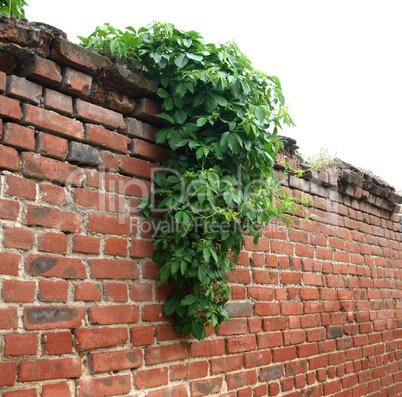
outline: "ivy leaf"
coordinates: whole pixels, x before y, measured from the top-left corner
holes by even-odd
[[[255,115],[257,119],[259,122],[263,122],[264,121],[266,116],[266,112],[263,106],[257,106],[255,110]]]
[[[172,110],[174,107],[174,103],[171,97],[168,97],[164,102],[163,107],[164,105],[165,110],[168,111]]]
[[[188,58],[186,54],[181,54],[177,57],[176,57],[175,61],[174,61],[177,67],[182,68],[186,66],[188,62]]]
[[[205,98],[204,108],[206,112],[211,113],[215,110],[218,104],[217,103],[217,102],[212,95],[207,95],[206,100]]]
[[[169,144],[170,148],[174,151],[178,148],[180,147],[180,142],[182,138],[181,134],[179,130],[175,130],[170,139],[169,140]]]
[[[191,332],[193,335],[197,340],[201,340],[205,339],[206,335],[206,332],[202,324],[199,324],[198,322],[194,322],[192,323]]]
[[[227,106],[227,101],[224,97],[214,94],[212,94],[212,96],[217,103],[221,106]]]
[[[163,88],[159,88],[157,91],[157,95],[162,98],[168,98],[170,96],[168,92],[164,89]]]
[[[193,106],[196,107],[204,103],[206,99],[206,95],[204,94],[200,94],[196,96],[195,97],[193,100]]]
[[[187,118],[187,113],[181,109],[177,109],[174,113],[174,120],[175,120],[177,124],[184,124]]]
[[[172,295],[166,302],[163,307],[164,314],[167,316],[172,314],[175,310],[176,298]]]
[[[180,82],[177,86],[175,90],[175,92],[179,97],[183,97],[186,94],[187,90],[186,85],[184,83]]]
[[[197,301],[197,296],[194,294],[188,294],[190,295],[186,295],[181,301],[180,304],[183,306],[187,306],[191,305]]]

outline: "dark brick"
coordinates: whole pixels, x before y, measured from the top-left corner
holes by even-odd
[[[68,154],[66,160],[72,162],[77,162],[83,164],[96,165],[100,164],[100,160],[99,153],[96,149],[88,145],[77,142],[69,142],[69,149]]]

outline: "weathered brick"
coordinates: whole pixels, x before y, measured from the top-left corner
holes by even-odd
[[[52,181],[64,184],[81,185],[85,175],[83,170],[77,166],[31,153],[23,153],[23,171],[29,176]]]
[[[32,333],[16,333],[14,334],[10,334],[4,335],[5,346],[4,349],[4,356],[12,356],[33,355],[37,355],[37,335]]]
[[[96,328],[92,329],[79,329],[74,331],[75,341],[75,348],[79,351],[89,350],[94,349],[124,344],[127,342],[128,334],[127,328]]]
[[[135,279],[139,277],[139,272],[137,266],[135,262],[130,260],[123,260],[101,259],[90,259],[89,264],[91,269],[91,273],[93,278],[113,279]]]
[[[86,271],[85,266],[81,259],[75,258],[70,258],[30,254],[27,259],[26,265],[26,269],[29,274],[34,276],[66,278],[71,279],[82,279],[86,277]]]
[[[19,149],[31,151],[35,150],[35,146],[34,129],[25,127],[12,123],[5,123],[3,127],[3,135],[0,140],[0,142],[6,145],[15,147]]]
[[[190,348],[192,357],[203,357],[219,355],[224,354],[225,350],[225,344],[223,339],[219,339],[215,340],[206,340],[198,342],[192,342]]]
[[[92,283],[86,282],[88,283],[83,283],[75,285],[75,300],[92,301],[100,301],[102,297],[100,284]]]
[[[154,340],[154,330],[152,326],[137,326],[130,329],[131,340],[135,347],[136,346],[141,346],[146,345],[153,344]]]
[[[62,80],[60,85],[58,89],[63,92],[80,98],[85,99],[90,94],[92,82],[92,76],[83,73],[73,69],[69,67],[62,68]]]
[[[128,152],[128,145],[131,141],[123,135],[110,131],[101,126],[92,124],[85,124],[85,140],[94,144],[98,145],[102,147],[109,148],[112,150],[124,153]]]
[[[17,309],[13,308],[0,308],[0,329],[7,329],[5,330],[13,329],[17,329],[18,327],[18,320]]]
[[[4,96],[0,96],[0,117],[6,119],[10,119],[15,121],[19,121],[22,117],[22,113],[20,103],[18,100],[12,99]]]
[[[80,189],[76,189],[76,202],[78,206],[99,210],[101,211],[116,212],[124,213],[125,207],[125,202],[124,197],[120,196],[96,192],[88,190]]]
[[[105,352],[90,353],[88,357],[89,357],[89,369],[91,373],[98,373],[122,370],[123,369],[127,369],[136,368],[142,365],[142,352],[139,348],[134,350],[117,350]]]
[[[68,240],[66,235],[62,233],[46,232],[41,235],[39,239],[39,251],[45,251],[57,253],[67,253],[67,246]]]
[[[50,184],[45,183],[41,183],[40,186],[40,199],[45,202],[54,205],[61,206],[66,203],[67,195],[66,190],[62,187]]]
[[[116,128],[125,129],[125,124],[122,115],[114,111],[107,109],[101,107],[81,100],[82,99],[75,99],[75,113],[76,117],[82,120],[89,122],[94,122],[102,125],[108,128]]]
[[[231,390],[245,386],[257,383],[257,374],[255,370],[247,370],[249,371],[244,371],[227,375],[227,380],[228,390]]]
[[[85,307],[71,307],[59,306],[61,307],[53,306],[40,306],[36,307],[24,307],[24,325],[27,330],[73,328],[80,327],[82,324],[82,320],[85,314]]]
[[[1,363],[0,361],[0,371],[1,375],[0,380],[0,386],[12,386],[15,384],[16,372],[17,364],[12,362],[5,362]]]
[[[33,57],[27,58],[19,64],[18,74],[36,82],[51,87],[58,85],[61,81],[62,77],[60,73],[60,67],[50,60],[34,55]]]
[[[21,303],[34,302],[34,300],[36,285],[34,281],[12,280],[5,280],[3,284],[2,295],[3,299],[7,302],[19,302]]]
[[[52,157],[63,161],[66,157],[68,152],[68,140],[52,135],[43,132],[39,132],[36,136],[36,152],[41,154],[45,156]]]
[[[15,220],[17,219],[19,211],[20,206],[18,202],[9,200],[1,199],[0,200],[0,219]]]
[[[77,388],[77,397],[101,397],[108,396],[125,394],[129,392],[131,388],[131,380],[130,375],[117,375],[104,378],[88,379],[81,379],[76,382]]]
[[[127,241],[124,239],[116,237],[109,237],[106,241],[104,250],[105,254],[112,255],[126,256],[127,254]]]
[[[141,138],[155,143],[156,132],[158,131],[158,128],[146,123],[140,121],[134,118],[129,117],[124,119],[126,126],[124,133],[130,137]]]
[[[7,189],[5,190],[6,195],[15,196],[32,200],[35,200],[36,196],[36,185],[34,181],[12,175],[7,175],[6,178]],[[0,149],[1,152],[1,146]]]
[[[83,235],[75,235],[73,238],[73,250],[74,252],[78,252],[94,254],[99,254],[100,252],[100,239],[96,237],[94,237]]]
[[[0,274],[3,275],[18,275],[18,265],[20,257],[20,255],[15,253],[1,252],[0,253]]]
[[[21,390],[9,391],[4,393],[3,397],[37,397],[37,390],[35,389],[23,389]]]
[[[42,386],[42,392],[41,397],[71,397],[71,392],[68,383],[58,383],[54,384],[46,384]]]
[[[7,89],[6,91],[7,95],[13,97],[36,104],[39,104],[42,98],[42,87],[39,85],[27,80],[23,77],[11,76],[7,76]]]
[[[73,114],[73,103],[71,97],[56,91],[45,88],[44,91],[44,105],[46,109],[53,110],[64,114],[70,116]]]
[[[107,282],[109,283],[104,283],[104,300],[106,301],[123,302],[127,302],[128,300],[128,295],[127,286],[125,283],[113,282]]]
[[[155,347],[145,348],[145,361],[146,365],[152,365],[167,362],[181,360],[189,358],[189,354],[185,343],[178,344],[172,345],[167,345]]]
[[[70,353],[72,352],[72,334],[68,330],[64,332],[59,332],[43,333],[41,343],[43,355],[54,355]]]
[[[107,306],[94,306],[89,309],[88,313],[90,322],[96,324],[104,325],[111,324],[119,324],[134,323],[139,320],[139,310],[138,306],[134,305],[111,305]]]
[[[217,378],[213,378],[202,380],[197,380],[190,382],[191,395],[195,397],[214,394],[220,392],[222,386],[223,380],[222,376]]]
[[[104,214],[94,213],[89,215],[89,230],[93,232],[116,235],[135,235],[137,229],[136,226],[136,220],[131,218],[126,218]]]
[[[20,166],[20,159],[18,153],[14,148],[1,145],[0,146],[0,169],[6,169],[10,170],[15,171],[19,170]]]
[[[282,365],[276,365],[268,367],[262,368],[261,368],[259,372],[259,380],[264,382],[265,381],[269,381],[273,379],[280,378],[283,374],[283,369]]]
[[[0,93],[1,93],[5,92],[6,88],[6,82],[7,74],[2,71],[0,71]]]
[[[138,176],[147,178],[151,178],[152,174],[152,169],[154,168],[158,169],[158,166],[150,162],[136,158],[131,157],[127,156],[120,156],[120,166],[119,168],[121,173],[129,175]]]
[[[35,241],[35,232],[31,230],[23,228],[17,227],[12,227],[6,226],[4,233],[4,246],[10,248],[17,248],[21,249],[26,250],[30,249],[33,245]]]
[[[69,142],[68,149],[67,161],[80,163],[81,164],[97,165],[101,162],[98,150],[88,145],[82,143],[76,142]]]
[[[18,381],[21,382],[38,381],[42,380],[66,378],[72,378],[79,377],[82,373],[82,363],[80,357],[74,357],[72,358],[67,358],[47,360],[41,360],[25,362],[21,362],[19,365]]]
[[[67,300],[68,291],[69,283],[66,281],[60,281],[40,280],[39,285],[39,300],[46,302],[66,302]]]
[[[130,148],[132,154],[153,161],[158,161],[162,162],[166,159],[168,155],[168,151],[164,148],[160,146],[137,139],[133,139],[131,143]]]
[[[105,173],[105,186],[107,191],[115,192],[120,194],[136,196],[143,197],[147,197],[151,191],[151,187],[150,182],[130,177],[127,177],[116,174]]]
[[[137,100],[137,104],[134,110],[131,115],[136,118],[142,121],[148,122],[152,124],[159,125],[163,125],[163,119],[156,116],[161,113],[162,113],[161,104],[151,100],[147,98],[141,98]]]

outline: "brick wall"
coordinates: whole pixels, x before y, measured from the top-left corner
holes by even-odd
[[[135,206],[149,192],[151,172],[166,155],[165,149],[154,144],[159,109],[154,97],[156,87],[140,75],[104,57],[69,43],[58,29],[0,17],[0,392],[3,397],[132,396],[192,396],[215,395],[228,397],[265,396],[393,396],[402,395],[402,255],[400,197],[383,181],[349,165],[341,174],[325,169],[308,173],[304,179],[280,174],[282,159],[296,166],[297,159],[291,148],[279,156],[277,174],[286,190],[296,197],[303,192],[315,200],[314,219],[297,221],[288,229],[276,223],[266,226],[257,247],[249,237],[232,278],[233,300],[226,305],[231,319],[216,332],[209,330],[207,339],[200,342],[177,335],[161,309],[170,289],[158,282],[158,264],[152,262],[152,232]]]

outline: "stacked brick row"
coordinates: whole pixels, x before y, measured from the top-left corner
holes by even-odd
[[[158,106],[154,101],[155,85],[127,67],[68,42],[58,29],[1,17],[0,26],[0,392],[3,397],[138,396],[223,396],[227,397],[270,396],[396,396],[402,394],[402,258],[400,207],[401,199],[388,185],[352,168],[335,175],[331,170],[309,173],[309,179],[279,174],[285,190],[296,198],[303,193],[315,202],[311,220],[297,220],[289,229],[277,223],[266,226],[257,247],[249,237],[232,278],[233,300],[226,305],[230,318],[218,331],[208,330],[208,339],[199,342],[176,333],[161,309],[171,290],[158,282],[159,264],[152,262],[152,225],[135,209],[139,201],[149,194],[151,173],[166,156],[165,149],[155,144]],[[296,161],[283,155],[279,160]]]

